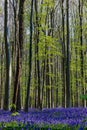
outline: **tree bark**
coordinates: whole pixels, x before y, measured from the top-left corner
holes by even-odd
[[[79,20],[80,24],[79,22],[80,30],[80,37],[81,51],[80,55],[81,59],[81,84],[82,90],[81,88],[82,92],[82,95],[84,95],[84,85],[83,81],[84,75],[83,68],[84,60],[82,46],[83,48],[83,35],[82,37],[83,33],[82,24],[83,19],[82,21],[83,15],[83,0],[79,0]],[[84,108],[84,100],[82,100],[82,105]]]
[[[70,83],[70,37],[69,33],[70,35],[69,30],[69,0],[66,0],[66,26],[67,32],[67,36],[66,41],[67,39],[67,55],[66,68],[66,107],[71,107],[71,90],[70,86],[71,88]]]
[[[22,68],[22,60],[23,46],[24,38],[23,34],[24,28],[24,22],[23,18],[24,12],[24,4],[25,0],[20,0],[19,7],[19,38],[18,49],[17,53],[18,51],[17,56],[17,60],[16,65],[17,63],[16,67],[16,71],[14,85],[14,89],[13,100],[13,104],[17,105],[16,106],[16,110],[20,110],[21,108],[21,101],[18,101],[22,99],[18,97],[20,97],[20,80]],[[14,111],[14,108],[12,108],[12,111]]]
[[[64,0],[62,0],[62,52],[63,56],[62,61],[62,67],[63,75],[62,73],[63,77],[63,82],[62,95],[62,106],[65,107],[66,97],[65,92],[66,94],[66,66],[65,68],[66,64],[66,59],[65,46],[65,23],[64,18],[65,20],[64,11],[64,5],[63,7],[64,2],[63,4]]]
[[[30,21],[30,41],[29,54],[29,73],[28,78],[27,91],[25,102],[25,111],[28,112],[29,103],[30,99],[30,90],[31,78],[32,64],[32,45],[33,31],[33,23],[32,25],[33,21],[33,0],[31,2],[31,8]]]
[[[4,26],[4,31],[5,45],[6,59],[6,74],[5,89],[4,102],[4,106],[3,106],[5,110],[8,110],[9,109],[10,97],[9,98],[10,94],[11,80],[11,56],[10,43],[10,39],[9,41],[10,37],[10,33],[9,22],[9,11],[8,7],[9,3],[8,0],[5,0],[5,5],[4,9],[5,13]]]
[[[40,100],[41,100],[41,98],[40,95],[41,97],[40,91],[41,87],[40,89],[41,85],[40,80],[40,68],[39,55],[39,44],[38,46],[39,40],[39,25],[38,12],[38,2],[39,1],[35,0],[35,6],[36,20],[36,48],[37,62],[37,69],[38,83],[38,108],[41,109],[42,109],[42,104]]]

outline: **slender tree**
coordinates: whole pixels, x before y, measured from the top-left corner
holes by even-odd
[[[83,51],[82,46],[83,48],[83,28],[82,30],[83,22],[82,24],[83,20],[83,0],[79,0],[79,19],[80,33],[80,38],[81,50],[81,54],[80,52],[81,58],[81,84],[82,90],[82,94],[84,94],[84,85],[83,80],[84,76],[83,69],[84,60]],[[82,101],[82,106],[84,106],[84,101]]]
[[[25,111],[28,112],[29,103],[30,99],[30,89],[31,81],[31,77],[32,63],[32,47],[33,33],[33,23],[32,25],[33,21],[33,0],[31,2],[31,8],[30,21],[30,40],[29,53],[29,72],[28,79],[27,92],[25,102]]]
[[[9,94],[10,94],[9,91],[10,93],[11,81],[11,57],[10,42],[10,34],[9,19],[9,7],[8,9],[9,5],[9,1],[7,0],[5,0],[4,12],[5,16],[4,21],[4,32],[5,46],[6,60],[6,75],[5,88],[4,103],[4,109],[7,110],[9,109],[9,102],[10,104],[9,99],[10,99]]]
[[[70,39],[69,26],[69,0],[66,0],[66,23],[67,35],[67,39],[66,37],[67,43],[67,55],[66,68],[66,106],[69,107],[71,106],[71,94],[70,81]]]
[[[3,84],[4,86],[3,81],[3,69],[4,63],[3,65],[4,61],[4,44],[2,42],[1,47],[1,76],[0,89],[0,107],[2,110],[3,106]]]
[[[38,46],[39,40],[39,34],[40,34],[39,30],[39,26],[40,22],[39,24],[38,11],[38,2],[39,1],[35,0],[35,6],[36,20],[36,49],[37,63],[37,73],[38,79],[37,77],[38,83],[38,107],[40,110],[42,106],[40,100],[41,100],[40,97],[41,99],[40,95],[41,97],[40,90],[40,85],[41,87],[40,80],[40,67],[39,54],[39,44]]]
[[[66,96],[65,97],[66,90],[65,92],[66,88],[66,59],[65,46],[65,21],[64,8],[63,3],[64,5],[64,0],[60,1],[62,2],[61,9],[62,7],[62,51],[63,55],[62,64],[63,78],[63,82],[62,95],[62,106],[65,107],[65,102],[66,98],[65,100]]]
[[[19,110],[21,109],[21,104],[20,89],[20,80],[22,68],[22,60],[23,46],[24,39],[23,35],[24,27],[24,18],[23,20],[24,12],[24,4],[25,0],[20,0],[19,7],[19,41],[17,47],[18,47],[17,54],[17,60],[16,65],[17,63],[16,67],[16,71],[14,85],[14,89],[13,100],[13,104],[17,105],[16,106],[16,109]],[[14,111],[14,108],[12,108],[12,111]]]

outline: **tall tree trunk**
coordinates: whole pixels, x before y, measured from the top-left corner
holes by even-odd
[[[78,69],[78,63],[77,65],[78,60],[77,57],[78,59],[77,54],[77,46],[75,51],[76,53],[76,88],[75,101],[75,107],[78,107],[79,103],[78,97],[79,99],[78,90],[79,89],[78,86],[79,88],[78,81],[78,72],[77,67]]]
[[[6,74],[5,89],[4,102],[4,106],[3,106],[5,110],[8,110],[9,109],[9,105],[10,101],[9,103],[10,97],[9,96],[10,92],[9,94],[10,90],[11,82],[11,56],[10,43],[9,38],[10,40],[10,35],[9,20],[9,8],[8,10],[9,1],[7,0],[5,0],[5,5],[4,9],[5,13],[4,26],[4,31],[5,45],[6,59]]]
[[[20,0],[19,7],[19,40],[18,47],[17,60],[16,65],[17,63],[16,67],[16,71],[14,85],[14,89],[13,100],[13,104],[15,104],[18,111],[19,110],[21,109],[21,102],[20,99],[22,99],[18,97],[20,97],[20,80],[22,68],[22,57],[23,49],[23,45],[24,37],[23,39],[24,35],[23,37],[24,26],[24,22],[23,18],[24,12],[24,4],[25,0]],[[13,107],[12,110],[13,111],[14,111]]]
[[[56,78],[52,77],[51,78],[51,107],[54,108],[54,84],[56,81],[55,82]],[[53,8],[50,14],[50,18],[51,26],[50,32],[53,39],[54,35],[54,10]],[[52,63],[56,64],[54,63],[53,54],[51,54],[51,58],[50,59],[51,65],[50,66],[51,70],[50,70],[52,74],[54,74],[54,70],[57,70],[55,69],[54,68],[55,64],[54,66]]]
[[[84,95],[84,88],[83,77],[84,79],[83,66],[84,62],[83,53],[82,46],[83,48],[83,38],[82,34],[83,32],[82,25],[83,11],[83,0],[79,0],[79,18],[80,22],[79,20],[80,24],[79,22],[80,30],[80,37],[81,51],[81,83],[82,91],[82,95]],[[84,106],[84,99],[82,102],[82,106]]]
[[[58,74],[58,68],[59,64],[58,60],[58,56],[57,55],[56,62],[56,106],[57,108],[59,103],[58,94],[58,90],[59,92],[58,85],[59,87],[58,82],[59,77]]]
[[[14,68],[13,69],[13,78],[15,76],[16,70],[16,66],[17,52],[18,38],[18,33],[19,35],[18,28],[19,28],[18,23],[18,10],[17,12],[18,8],[18,1],[17,0],[13,0],[13,4],[14,18],[14,48],[13,46],[14,50],[13,48],[14,52],[13,54],[14,54],[13,58],[14,57],[13,61],[14,59],[13,64]]]
[[[33,23],[32,25],[33,21],[33,0],[31,2],[31,8],[30,21],[30,41],[29,54],[29,72],[28,79],[27,92],[25,102],[25,111],[28,112],[29,103],[30,99],[30,90],[31,78],[32,64],[32,45],[33,31]]]
[[[66,107],[71,107],[71,90],[70,86],[71,88],[70,83],[70,37],[69,33],[70,35],[69,30],[69,0],[66,0],[66,26],[67,32],[67,36],[66,41],[67,39],[67,55],[66,68]]]
[[[36,51],[37,53],[36,48],[36,42],[35,45],[35,62],[34,60],[35,64],[35,72],[34,76],[35,80],[35,108],[37,108],[37,65],[36,61],[37,63],[36,56]]]
[[[1,47],[1,74],[0,78],[1,76],[0,89],[0,109],[4,108],[3,107],[3,80],[4,82],[3,75],[3,69],[4,63],[3,65],[4,61],[4,47],[2,42]]]
[[[62,0],[62,51],[63,55],[62,62],[62,67],[63,75],[62,73],[63,77],[63,82],[62,95],[62,106],[65,107],[66,97],[65,92],[66,94],[66,66],[65,68],[66,64],[65,62],[66,62],[65,46],[65,28],[64,15],[64,9],[63,4],[64,0]]]
[[[37,53],[36,51],[37,57],[37,69],[38,83],[38,108],[41,109],[42,109],[42,104],[40,100],[41,100],[41,98],[40,95],[41,97],[40,91],[41,87],[40,89],[40,68],[39,55],[39,44],[38,46],[39,40],[39,25],[38,12],[38,2],[39,1],[35,0],[35,6],[36,20],[36,49]]]
[[[46,92],[47,104],[46,102],[47,106],[46,104],[47,108],[49,108],[51,107],[50,98],[50,84],[49,71],[49,57],[47,56],[46,69]]]

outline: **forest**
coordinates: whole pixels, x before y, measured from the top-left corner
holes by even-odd
[[[9,129],[6,127],[11,127],[11,130],[16,126],[15,130],[23,128],[27,130],[46,130],[82,130],[86,130],[87,128],[87,86],[86,88],[87,82],[87,26],[87,0],[0,0],[0,127],[3,129]]]

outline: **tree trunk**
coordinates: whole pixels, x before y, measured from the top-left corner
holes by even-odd
[[[3,69],[4,63],[3,65],[4,61],[4,51],[3,42],[2,44],[1,47],[2,45],[1,50],[1,76],[0,89],[0,109],[4,108],[3,107],[3,80],[4,82],[3,75]]]
[[[42,104],[40,100],[41,100],[41,98],[40,95],[41,97],[40,91],[41,87],[40,89],[41,86],[40,81],[40,68],[39,55],[39,44],[38,46],[39,40],[39,25],[38,12],[38,2],[39,1],[35,0],[35,6],[36,20],[36,47],[37,61],[37,69],[38,83],[38,108],[41,109],[42,109]]]
[[[11,79],[11,56],[10,43],[9,38],[10,40],[10,35],[9,20],[9,11],[8,7],[9,3],[7,0],[5,0],[5,8],[4,6],[5,11],[4,9],[5,13],[4,26],[4,31],[5,45],[6,59],[6,75],[5,88],[4,103],[4,109],[7,110],[9,109],[10,98],[9,95],[10,97],[9,93],[10,95],[9,91],[10,93]]]
[[[58,90],[59,92],[58,85],[59,87],[58,82],[58,77],[59,79],[58,72],[58,68],[59,64],[58,60],[58,56],[57,55],[56,62],[56,106],[57,108],[59,103],[58,94]]]
[[[32,26],[33,20],[33,0],[31,2],[31,8],[30,21],[30,41],[29,54],[29,72],[28,79],[27,92],[25,102],[25,111],[28,112],[29,103],[30,99],[30,90],[31,78],[32,64],[32,39],[33,33],[32,35],[33,31],[33,24]]]
[[[84,94],[84,85],[83,81],[84,83],[83,78],[84,78],[83,67],[84,62],[83,53],[82,46],[83,48],[83,38],[82,34],[83,32],[82,25],[83,11],[83,0],[79,0],[79,18],[80,22],[79,20],[80,24],[79,22],[80,30],[80,37],[81,51],[81,55],[80,53],[81,57],[81,84],[82,90],[81,88],[82,94],[83,96]],[[82,100],[82,106],[84,106],[84,100]]]
[[[23,37],[24,23],[23,17],[24,13],[24,4],[25,0],[20,0],[19,7],[19,40],[18,47],[17,60],[16,65],[17,63],[16,67],[16,71],[14,85],[14,89],[13,100],[13,104],[17,105],[16,106],[16,110],[20,110],[21,108],[21,101],[18,101],[22,98],[19,98],[20,94],[20,80],[22,68],[22,58],[23,48],[23,44],[24,38]],[[12,111],[14,111],[14,108],[12,108]]]
[[[62,1],[62,52],[63,56],[62,61],[62,67],[63,75],[62,73],[63,77],[63,82],[62,95],[62,106],[65,107],[66,95],[65,97],[66,89],[66,66],[65,68],[66,64],[66,60],[65,47],[65,26],[64,17],[64,13],[63,0]]]
[[[66,68],[66,107],[71,107],[71,90],[70,86],[71,88],[70,83],[70,42],[69,29],[69,0],[66,0],[66,23],[67,35],[67,39],[66,37],[67,43],[67,55]]]

